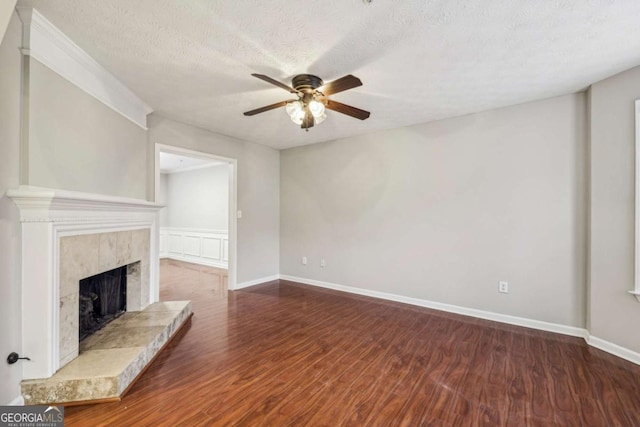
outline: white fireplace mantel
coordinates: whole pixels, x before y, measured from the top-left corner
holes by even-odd
[[[32,359],[23,364],[23,379],[47,378],[53,375],[60,367],[59,343],[60,319],[60,241],[62,237],[90,234],[146,229],[150,231],[149,255],[149,301],[141,301],[141,309],[158,300],[159,237],[158,212],[164,205],[142,200],[30,186],[22,186],[7,192],[7,196],[13,200],[20,210],[22,226],[22,328],[23,344],[21,354]]]
[[[31,186],[21,186],[17,189],[8,191],[7,196],[11,198],[20,210],[22,222],[57,222],[62,221],[89,220],[111,216],[118,213],[131,213],[154,214],[165,206],[144,200],[62,190]]]

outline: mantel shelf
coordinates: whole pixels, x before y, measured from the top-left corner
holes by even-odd
[[[635,296],[638,300],[640,303],[640,291],[629,291],[629,293]]]
[[[163,205],[145,200],[63,190],[31,186],[21,186],[16,189],[7,191],[7,196],[13,200],[20,210],[22,221],[53,221],[82,216],[93,216],[99,212],[110,213],[154,213],[165,206]]]

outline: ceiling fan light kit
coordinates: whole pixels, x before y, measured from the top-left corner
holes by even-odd
[[[328,109],[363,120],[371,116],[368,111],[330,100],[327,96],[360,86],[363,84],[356,76],[348,75],[324,85],[323,80],[315,75],[305,74],[296,75],[292,80],[292,88],[265,75],[257,74],[251,74],[255,77],[279,87],[293,94],[297,95],[297,99],[283,101],[243,113],[247,117],[284,106],[287,113],[292,121],[307,131],[311,127],[324,121],[327,116],[324,110]]]

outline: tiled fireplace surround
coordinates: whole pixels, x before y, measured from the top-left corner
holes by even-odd
[[[79,280],[127,265],[127,311],[138,311],[148,304],[141,304],[149,301],[149,290],[150,229],[144,229],[98,233],[61,237],[60,242],[60,254],[59,343],[59,368],[63,367],[79,354]]]
[[[78,356],[78,308],[79,280],[124,265],[129,265],[127,273],[127,311],[139,311],[158,300],[158,261],[159,257],[157,212],[163,206],[140,200],[25,186],[7,193],[20,209],[22,225],[22,354],[32,360],[23,362],[23,379],[48,378],[65,365]]]

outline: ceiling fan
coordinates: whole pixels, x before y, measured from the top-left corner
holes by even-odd
[[[320,124],[326,117],[325,108],[362,120],[368,119],[370,112],[329,99],[328,96],[354,88],[362,85],[361,80],[351,74],[325,84],[322,79],[314,75],[306,74],[295,75],[292,80],[292,87],[262,74],[251,74],[253,76],[283,89],[297,96],[297,98],[283,101],[245,112],[244,116],[251,116],[280,107],[285,107],[292,121],[307,130],[316,124]]]

